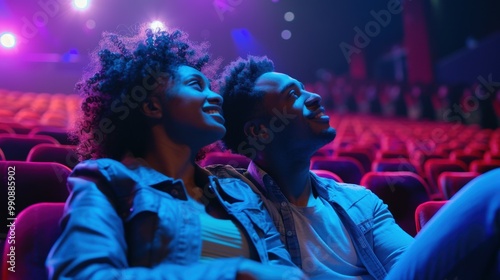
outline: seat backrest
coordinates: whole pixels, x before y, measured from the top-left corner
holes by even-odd
[[[7,241],[3,249],[2,260],[2,278],[12,280],[33,280],[31,279],[43,280],[48,279],[48,274],[45,268],[45,261],[52,246],[60,235],[60,229],[59,222],[63,214],[65,203],[38,203],[30,206],[19,213],[15,222],[15,228],[11,227],[7,235],[16,241],[11,246]]]
[[[417,169],[415,167],[408,159],[402,158],[380,158],[382,159],[377,159],[373,161],[371,171],[381,172],[394,171],[407,171],[415,173],[417,173]]]
[[[222,152],[210,152],[205,155],[205,159],[202,161],[201,165],[204,166],[219,164],[230,165],[236,168],[247,168],[250,162],[250,159],[242,155]]]
[[[481,174],[474,172],[455,172],[445,171],[439,175],[438,180],[438,185],[444,199],[448,200],[455,194],[464,186],[469,182],[476,177]]]
[[[4,174],[8,176],[0,176],[0,188],[0,200],[3,205],[8,205],[9,201],[14,201],[15,205],[13,212],[0,211],[0,221],[6,221],[10,217],[15,216],[30,205],[41,202],[65,202],[69,194],[68,190],[66,186],[67,178],[71,171],[69,168],[58,163],[17,162],[15,161],[0,161],[0,174]],[[0,239],[5,239],[8,227],[0,227]]]
[[[356,160],[352,158],[346,157],[312,157],[311,162],[310,169],[315,169],[326,170],[332,172],[336,174],[341,178],[343,182],[356,184],[360,184],[359,183],[364,173],[363,168],[360,163]]]
[[[63,128],[59,128],[53,127],[54,128],[44,127],[36,127],[31,130],[29,134],[30,136],[39,135],[44,135],[49,136],[55,139],[61,144],[66,145],[70,145],[75,144],[70,141],[67,130]]]
[[[445,159],[429,159],[424,166],[425,175],[428,181],[431,193],[434,194],[439,194],[440,192],[438,185],[438,178],[441,173],[446,171],[463,172],[467,171],[467,166],[463,162],[455,160]]]
[[[370,171],[372,162],[372,156],[371,156],[369,151],[366,151],[358,149],[351,149],[347,150],[339,150],[334,153],[338,157],[350,157],[356,160],[360,163],[363,168],[363,173]]]
[[[0,151],[0,161],[4,161],[5,160],[5,156],[1,148]]]
[[[407,151],[402,150],[398,151],[388,150],[378,150],[376,154],[376,159],[401,159],[399,158],[409,159],[409,156]]]
[[[27,157],[26,162],[56,162],[67,166],[71,169],[73,169],[75,165],[79,163],[78,157],[76,153],[76,146],[69,145],[49,144],[38,144],[31,149]]]
[[[387,205],[390,212],[392,213],[397,224],[410,235],[415,236],[416,232],[414,217],[415,209],[422,203],[429,200],[425,181],[416,173],[404,172],[369,172],[362,177],[361,185],[366,187],[378,196]]]
[[[330,171],[324,170],[323,170],[314,169],[310,171],[314,172],[317,175],[321,177],[335,180],[337,182],[341,183],[343,182],[341,178],[336,174]]]
[[[470,163],[469,171],[474,172],[481,173],[481,174],[497,168],[500,168],[500,160],[476,160]]]
[[[479,153],[468,153],[464,151],[460,150],[455,150],[450,153],[450,159],[453,160],[458,160],[464,162],[466,165],[468,167],[472,161],[482,159],[483,157],[483,155]]]
[[[2,149],[4,153],[6,160],[11,160],[22,161],[26,160],[28,154],[31,149],[35,146],[39,144],[46,143],[58,144],[57,140],[49,136],[41,135],[30,136],[24,135],[0,135],[0,149]]]
[[[416,208],[415,213],[415,224],[417,232],[418,233],[422,228],[437,212],[441,207],[447,203],[447,200],[443,201],[428,201],[421,204]]]

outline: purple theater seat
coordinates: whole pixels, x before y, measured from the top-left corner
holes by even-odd
[[[360,184],[359,183],[364,173],[362,165],[356,160],[352,158],[348,157],[312,157],[311,162],[310,169],[315,169],[326,170],[332,172],[336,174],[341,178],[343,182],[356,184]]]
[[[474,172],[455,172],[445,171],[439,175],[438,180],[438,185],[444,199],[448,200],[455,194],[464,186],[469,182],[476,177],[481,174]]]
[[[429,222],[429,221],[440,209],[443,206],[449,201],[445,200],[442,200],[444,201],[428,201],[421,204],[416,208],[415,213],[415,223],[417,234],[425,224]]]
[[[33,280],[31,279],[43,280],[48,279],[48,274],[45,267],[45,260],[52,246],[60,235],[60,231],[59,221],[63,214],[65,203],[39,203],[30,206],[19,213],[16,220],[15,231],[15,272],[9,271],[9,260],[10,246],[5,246],[3,250],[2,260],[2,278],[12,280]]]
[[[35,146],[39,144],[47,143],[58,144],[57,140],[49,136],[41,135],[32,136],[22,135],[0,135],[0,147],[4,152],[6,160],[11,160],[22,161],[26,160],[28,154],[31,149]]]
[[[30,150],[26,160],[28,162],[56,162],[64,165],[72,169],[73,169],[75,165],[79,163],[78,157],[75,152],[76,146],[69,145],[49,144],[38,144]]]
[[[0,161],[4,161],[5,160],[5,156],[1,148],[0,151]]]
[[[341,183],[343,182],[341,178],[336,174],[330,171],[324,170],[313,169],[311,171],[320,177],[331,179],[332,179],[337,182]]]
[[[204,166],[213,165],[217,164],[230,165],[236,168],[247,168],[250,162],[250,159],[242,155],[222,152],[211,152],[206,154],[205,158],[200,165]]]
[[[5,205],[5,211],[0,211],[0,220],[2,223],[0,226],[0,239],[5,239],[8,229],[5,224],[9,216],[7,210],[8,201],[12,201],[8,196],[8,190],[9,182],[15,181],[15,184],[9,183],[15,187],[15,210],[12,214],[17,215],[24,209],[31,205],[41,202],[65,202],[69,194],[66,184],[68,175],[72,171],[67,167],[58,163],[44,163],[32,162],[10,161],[0,161],[0,174],[4,174],[0,178],[1,182],[0,199],[1,205]],[[10,179],[5,175],[12,175]]]
[[[361,184],[369,189],[387,204],[389,210],[393,215],[397,224],[410,235],[415,236],[417,232],[415,225],[414,214],[416,209],[420,204],[429,200],[425,181],[415,173],[401,171],[403,172],[369,172],[362,177]]]

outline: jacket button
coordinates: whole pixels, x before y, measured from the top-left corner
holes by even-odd
[[[286,205],[286,202],[282,201],[284,202],[281,202],[281,206],[284,207],[286,207],[287,203]]]
[[[179,193],[178,191],[174,189],[175,190],[171,190],[170,194],[174,197],[178,197]]]
[[[289,237],[293,235],[293,232],[291,231],[287,231],[287,236],[289,236]]]

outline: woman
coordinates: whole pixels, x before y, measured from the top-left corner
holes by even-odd
[[[260,202],[247,185],[235,179],[217,179],[195,164],[196,155],[202,147],[221,138],[225,134],[224,119],[221,114],[222,97],[210,90],[210,82],[200,70],[211,71],[205,45],[195,45],[188,41],[186,33],[147,30],[144,34],[130,38],[106,33],[95,55],[90,75],[76,86],[83,96],[82,115],[77,124],[74,134],[79,140],[78,153],[82,159],[90,159],[77,165],[67,181],[71,192],[62,221],[63,232],[46,260],[50,279],[284,279],[292,276],[303,278],[302,272],[293,266],[268,215],[264,212]]]

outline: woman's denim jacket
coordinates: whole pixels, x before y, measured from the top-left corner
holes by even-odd
[[[136,161],[122,163],[108,158],[83,162],[76,166],[68,179],[68,184],[71,194],[67,202],[61,224],[63,232],[53,247],[46,262],[50,279],[235,279],[241,258],[228,258],[205,262],[200,262],[201,249],[200,224],[199,217],[190,210],[185,189],[182,181],[170,178]],[[204,189],[204,198],[217,198],[235,222],[240,224],[256,250],[262,263],[267,263],[294,266],[268,213],[263,209],[262,202],[243,181],[231,178],[218,179],[210,175],[210,182]]]

